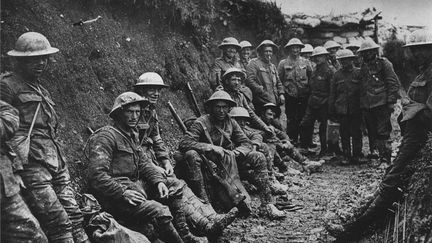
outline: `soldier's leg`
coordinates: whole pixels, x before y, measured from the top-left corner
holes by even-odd
[[[303,148],[308,148],[308,145],[310,141],[310,137],[312,136],[313,132],[314,125],[317,118],[317,110],[310,107],[307,107],[305,114],[300,124],[300,147]],[[324,146],[326,147],[326,143]],[[323,146],[322,143],[321,146]]]
[[[187,182],[189,186],[196,195],[207,203],[210,202],[206,191],[204,178],[202,172],[202,159],[198,152],[194,150],[190,150],[185,153],[184,158],[184,162],[186,163],[185,170],[185,175],[189,178]]]
[[[345,158],[348,159],[351,157],[351,148],[350,125],[350,115],[344,115],[340,116],[340,133],[342,148]]]
[[[23,181],[27,189],[21,191],[29,207],[35,216],[39,221],[47,236],[50,242],[74,242],[72,234],[72,224],[66,211],[57,196],[51,184],[52,178],[50,171],[39,163],[31,160],[33,158],[29,158],[31,163],[24,165],[24,169],[20,173]]]
[[[323,105],[316,111],[318,120],[319,124],[320,122],[319,129],[319,134],[321,147],[320,154],[322,154],[328,151],[329,147],[329,146],[327,139],[327,120],[328,118],[327,105]],[[337,152],[335,151],[332,151],[335,150],[336,149],[332,147],[333,150],[331,151],[333,152]],[[334,146],[334,144],[329,145],[331,146]],[[336,146],[339,147],[339,145]]]
[[[350,133],[352,140],[352,151],[353,157],[355,161],[353,162],[358,162],[359,158],[363,157],[362,150],[362,146],[363,144],[362,139],[362,135],[361,126],[362,120],[360,115],[352,115],[350,119]]]
[[[10,197],[6,197],[3,191],[3,185],[0,185],[1,195],[1,242],[9,243],[22,243],[26,242],[47,243],[48,240],[41,228],[38,221],[33,215],[23,200],[20,194],[18,193]]]
[[[389,164],[391,163],[391,155],[392,151],[391,146],[389,139],[390,139],[390,134],[392,130],[391,122],[390,120],[392,111],[386,106],[385,105],[373,108],[373,114],[376,119],[376,143],[380,158],[381,162]]]
[[[67,168],[63,168],[57,172],[52,173],[53,178],[52,181],[53,188],[56,193],[59,200],[63,207],[66,211],[72,223],[72,231],[74,242],[78,243],[87,241],[88,237],[83,228],[83,215],[75,198],[75,194],[73,190],[70,185],[70,176]]]
[[[376,119],[374,115],[370,109],[366,110],[364,110],[363,115],[365,127],[367,132],[369,147],[369,156],[377,158],[378,152],[377,154],[376,141],[377,133],[376,128],[377,124],[376,123]]]
[[[297,98],[287,95],[285,95],[285,111],[287,119],[287,123],[286,132],[293,142],[297,143],[299,134],[299,124],[301,120],[298,120],[298,114],[297,116],[298,111],[299,101]]]

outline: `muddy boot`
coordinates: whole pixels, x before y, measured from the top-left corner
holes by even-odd
[[[286,216],[286,214],[282,211],[276,208],[277,207],[273,204],[265,204],[267,205],[262,205],[260,211],[261,215],[267,217],[271,220],[275,220],[284,219]]]
[[[206,189],[205,188],[204,181],[202,180],[190,180],[189,185],[189,186],[192,190],[196,196],[203,200],[205,203],[209,203],[209,200]]]
[[[181,198],[173,198],[172,200],[170,209],[173,215],[173,221],[176,229],[182,240],[186,243],[201,243],[208,242],[206,238],[201,237],[197,237],[191,234],[191,233],[187,224],[184,210],[183,209],[182,202]]]
[[[184,242],[171,222],[167,222],[169,223],[160,224],[159,227],[159,237],[163,242],[170,243],[182,243]]]
[[[207,225],[206,232],[211,235],[220,235],[227,226],[231,224],[238,215],[240,211],[236,208],[232,208],[228,213],[224,214],[217,214],[213,220],[212,219],[212,223]]]
[[[288,185],[282,184],[273,176],[274,177],[270,179],[270,188],[273,195],[284,195],[286,194],[288,189]]]

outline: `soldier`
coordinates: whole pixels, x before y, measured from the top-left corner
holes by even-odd
[[[170,158],[169,153],[160,134],[159,121],[155,108],[160,96],[161,90],[168,87],[163,81],[162,77],[158,74],[153,72],[146,72],[141,75],[134,87],[134,91],[150,102],[150,105],[143,108],[139,122],[137,126],[140,136],[140,143],[144,151],[160,171],[167,176],[175,177],[173,168],[173,164]],[[187,219],[191,221],[195,222],[193,226],[202,230],[204,234],[214,234],[219,233],[231,223],[236,218],[236,210],[232,210],[227,214],[217,214],[210,204],[204,205],[193,193],[186,195],[191,191],[182,180],[184,191],[183,192],[189,200],[183,204]]]
[[[284,90],[283,86],[278,76],[276,67],[271,61],[273,54],[277,50],[277,46],[270,40],[264,40],[257,48],[258,57],[251,60],[246,69],[247,78],[246,79],[246,85],[252,90],[253,96],[253,103],[257,111],[260,112],[264,104],[271,102],[279,106],[285,104]]]
[[[313,46],[309,44],[304,44],[304,46],[301,50],[300,52],[300,56],[308,60],[310,60],[310,56],[312,55],[313,50]]]
[[[236,106],[245,108],[248,112],[251,118],[251,122],[253,127],[268,133],[272,133],[271,132],[268,127],[259,117],[254,111],[253,105],[240,90],[241,88],[241,84],[245,78],[245,73],[241,70],[237,68],[230,68],[222,75],[222,82],[224,90],[229,94],[236,104]]]
[[[88,176],[89,187],[104,209],[115,217],[126,221],[135,220],[142,222],[154,222],[156,227],[159,231],[159,238],[165,242],[205,242],[204,240],[192,235],[189,230],[182,207],[182,183],[174,177],[167,177],[156,168],[140,144],[137,126],[143,108],[148,105],[148,101],[137,94],[132,92],[126,92],[121,94],[116,98],[112,109],[109,115],[114,121],[114,126],[106,126],[96,131],[89,139],[86,145],[85,152],[89,161]],[[174,220],[175,229],[171,221]]]
[[[349,50],[343,49],[336,52],[337,59],[341,64],[341,68],[335,74],[331,83],[329,102],[329,116],[331,120],[338,120],[340,123],[340,134],[342,142],[342,148],[345,158],[342,162],[343,164],[352,163],[358,163],[360,158],[362,157],[362,141],[361,122],[360,99],[360,84],[359,69],[354,67],[353,63],[356,56]],[[351,147],[351,137],[352,139],[352,150]]]
[[[250,121],[250,116],[248,112],[245,108],[241,107],[234,107],[229,113],[230,116],[235,119],[240,126],[247,137],[251,140],[253,147],[252,151],[258,151],[262,153],[266,156],[267,160],[267,168],[269,172],[270,182],[270,186],[273,194],[277,195],[278,194],[285,195],[288,189],[288,185],[282,184],[276,179],[275,174],[276,172],[273,166],[273,163],[275,155],[276,150],[270,151],[268,145],[264,143],[262,133],[258,130],[254,129],[249,126]]]
[[[413,62],[419,66],[420,73],[410,85],[408,92],[410,103],[403,108],[403,118],[406,128],[399,150],[398,154],[385,175],[380,185],[375,197],[363,214],[353,222],[345,225],[343,232],[333,230],[329,228],[332,234],[338,237],[337,242],[347,242],[359,238],[364,231],[375,219],[379,219],[395,201],[399,199],[401,195],[402,178],[408,165],[413,161],[413,159],[424,146],[428,138],[427,134],[432,130],[432,32],[425,30],[418,30],[413,32],[406,47],[410,50],[414,59]]]
[[[217,47],[222,50],[222,56],[215,59],[215,62],[211,70],[210,77],[210,86],[214,91],[221,83],[221,77],[228,68],[233,67],[241,68],[241,66],[237,59],[238,52],[241,50],[241,47],[236,39],[232,37],[228,37],[223,39],[222,43]]]
[[[306,149],[310,141],[312,134],[314,124],[317,119],[320,123],[319,130],[320,144],[321,146],[320,155],[324,155],[328,152],[327,139],[326,130],[327,132],[328,106],[328,100],[330,92],[330,83],[333,77],[334,72],[329,65],[328,58],[329,52],[323,47],[319,46],[315,48],[311,57],[317,65],[315,71],[313,72],[309,82],[311,93],[308,100],[308,106],[300,125],[301,128],[300,133],[300,147]]]
[[[286,59],[281,60],[277,68],[279,76],[285,89],[285,111],[287,118],[287,126],[286,131],[294,144],[298,144],[299,134],[299,125],[305,113],[310,92],[309,85],[309,79],[312,73],[312,67],[309,61],[300,56],[300,50],[305,46],[298,38],[292,38],[285,46],[285,48],[289,53]]]
[[[241,68],[244,73],[246,73],[246,68],[251,58],[251,54],[253,46],[252,45],[249,41],[241,41],[240,44],[241,48],[240,55],[240,60]],[[246,86],[244,81],[246,80],[244,79],[243,78],[240,88],[241,92],[245,95],[249,102],[252,102],[253,96],[252,92],[249,87]]]
[[[13,165],[13,158],[12,153],[6,143],[6,141],[12,138],[19,126],[19,120],[18,111],[7,103],[0,100],[0,141],[1,139],[0,156],[1,160],[0,165],[0,181],[1,229],[0,233],[2,242],[34,242],[47,243],[48,241],[37,220],[32,214],[20,195],[20,187],[23,183],[21,177],[17,174]]]
[[[274,199],[271,194],[267,169],[266,160],[263,154],[252,150],[252,146],[251,142],[245,135],[236,121],[228,116],[229,108],[237,105],[225,91],[220,90],[215,92],[205,103],[209,110],[209,114],[199,117],[191,126],[188,132],[180,143],[180,150],[185,153],[186,161],[190,173],[189,178],[200,181],[204,187],[203,172],[201,171],[202,161],[201,153],[214,163],[219,170],[225,171],[234,183],[239,182],[235,185],[245,196],[249,196],[239,181],[239,172],[253,171],[253,176],[246,178],[254,183],[258,190],[261,201],[261,209],[269,218],[276,219],[284,218],[285,214],[274,206]],[[249,197],[247,203],[251,203]],[[203,187],[200,191],[205,192]],[[240,211],[245,211],[241,207]],[[248,175],[244,173],[241,175]]]
[[[356,55],[356,57],[353,61],[354,67],[359,68],[361,67],[361,58],[356,54],[358,54],[357,52],[360,47],[360,43],[359,45],[356,41],[353,41],[345,45],[345,49],[347,49],[353,52],[354,55]]]
[[[335,70],[332,71],[335,72],[341,68],[340,63],[337,61],[336,56],[336,52],[342,48],[341,45],[334,41],[330,40],[326,42],[325,41],[324,47],[329,53],[329,57],[328,61],[331,67]]]
[[[22,192],[30,208],[44,229],[50,242],[88,242],[88,238],[82,227],[83,216],[75,199],[73,190],[70,185],[70,177],[65,160],[60,150],[60,145],[56,139],[56,133],[58,122],[58,116],[54,108],[54,104],[48,91],[41,84],[41,77],[48,65],[49,55],[60,51],[56,48],[52,47],[46,37],[36,32],[27,32],[20,36],[16,42],[14,50],[9,51],[7,55],[16,57],[17,64],[13,73],[4,77],[0,82],[1,99],[18,109],[20,117],[20,126],[13,140],[17,142],[31,133],[29,152],[21,154],[22,149],[15,151],[21,159],[19,167],[19,173],[27,189]],[[35,119],[34,127],[30,126]]]
[[[379,151],[380,162],[390,164],[391,160],[391,149],[389,140],[392,129],[390,118],[394,105],[399,97],[399,92],[400,84],[397,76],[394,71],[391,63],[386,58],[378,56],[379,46],[371,38],[363,42],[358,52],[362,56],[363,62],[360,71],[361,83],[361,101],[360,105],[364,113],[369,135]]]

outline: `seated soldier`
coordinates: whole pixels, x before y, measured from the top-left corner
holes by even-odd
[[[258,151],[262,153],[266,156],[267,160],[267,170],[268,168],[271,184],[270,182],[271,189],[273,194],[285,194],[288,189],[288,185],[282,184],[276,179],[273,164],[275,152],[271,152],[268,146],[263,141],[263,136],[260,134],[263,133],[249,126],[250,118],[248,111],[242,107],[234,107],[229,113],[230,116],[235,119],[240,126],[247,137],[251,140],[253,147],[253,151]]]
[[[205,240],[194,236],[189,231],[181,205],[183,195],[180,181],[172,177],[166,177],[155,167],[139,145],[137,125],[141,112],[142,106],[148,105],[148,101],[137,94],[132,92],[125,92],[117,97],[109,116],[114,120],[114,126],[106,126],[98,130],[89,138],[85,150],[89,163],[88,181],[90,190],[98,200],[105,211],[117,218],[125,221],[136,220],[146,223],[153,223],[158,231],[160,239],[166,242],[206,242]],[[173,224],[174,219],[175,229]]]
[[[180,143],[179,147],[182,152],[186,153],[184,162],[187,164],[190,181],[200,186],[195,193],[199,196],[208,197],[205,188],[209,183],[204,184],[203,172],[210,170],[222,171],[223,177],[245,196],[249,196],[239,180],[239,170],[244,171],[250,170],[254,172],[252,177],[248,178],[257,188],[260,195],[261,203],[261,207],[266,215],[273,219],[285,218],[285,214],[274,206],[269,184],[270,184],[265,158],[263,154],[252,150],[252,143],[245,135],[236,121],[228,116],[228,111],[235,103],[226,91],[218,90],[205,103],[208,109],[209,114],[199,117],[190,128],[188,132]],[[229,198],[232,206],[240,206],[240,211],[244,210],[243,204],[237,204],[233,203],[235,198]],[[215,164],[209,168],[202,163],[208,159]],[[222,200],[219,196],[216,200]],[[202,167],[207,169],[202,171]]]
[[[286,154],[293,159],[302,166],[303,170],[308,173],[313,172],[310,170],[319,170],[319,169],[324,161],[320,161],[316,162],[315,161],[311,161],[306,157],[300,153],[300,152],[295,146],[291,144],[289,137],[286,133],[270,125],[271,120],[274,119],[276,113],[280,112],[279,107],[278,107],[272,103],[268,103],[263,106],[263,114],[261,114],[261,117],[264,122],[269,125],[270,129],[273,131],[273,135],[269,137],[264,136],[264,142],[268,144],[270,148],[274,148],[282,159]]]
[[[174,173],[173,164],[170,159],[169,152],[165,145],[160,133],[159,120],[156,111],[156,103],[158,102],[162,89],[168,87],[164,82],[161,76],[154,72],[146,72],[141,75],[134,87],[134,91],[149,101],[150,105],[143,108],[140,120],[137,126],[139,133],[140,143],[144,151],[160,171],[170,177],[175,177]],[[201,234],[208,235],[213,235],[221,233],[223,229],[227,227],[236,218],[238,209],[234,208],[228,214],[217,214],[210,204],[203,203],[187,186],[181,179],[183,187],[184,201],[182,205],[188,222],[190,222],[190,226]]]

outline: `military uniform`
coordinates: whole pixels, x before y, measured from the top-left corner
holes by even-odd
[[[310,93],[309,84],[309,79],[313,71],[309,61],[301,56],[294,60],[291,56],[289,56],[278,64],[278,74],[285,89],[285,110],[287,118],[287,133],[294,142],[297,142],[299,135],[299,125],[306,111],[308,98]]]
[[[203,173],[201,168],[202,164],[200,154],[203,154],[220,167],[223,166],[234,182],[239,182],[236,186],[246,197],[247,203],[250,203],[250,198],[239,180],[239,170],[242,175],[247,176],[247,172],[253,171],[253,176],[249,176],[247,179],[253,182],[257,186],[261,199],[263,203],[270,203],[272,199],[270,192],[268,173],[266,163],[266,159],[262,153],[251,151],[252,145],[250,141],[245,135],[241,128],[234,119],[227,117],[223,122],[222,128],[216,126],[210,115],[205,115],[198,118],[191,127],[189,131],[181,141],[179,147],[182,152],[186,153],[185,160],[189,169],[189,177],[192,180],[204,180]],[[210,146],[216,145],[224,148],[229,154],[222,157],[212,152],[206,152]]]
[[[74,197],[74,192],[70,185],[70,176],[64,158],[61,153],[59,144],[56,140],[56,130],[58,122],[58,116],[54,109],[55,105],[50,96],[49,92],[38,83],[30,83],[17,73],[13,73],[3,78],[0,83],[1,96],[0,98],[13,106],[19,110],[20,120],[20,126],[15,136],[26,136],[28,132],[37,108],[40,103],[40,109],[37,115],[30,142],[30,151],[28,157],[28,164],[17,164],[17,168],[27,189],[23,194],[32,211],[45,230],[50,241],[55,242],[73,242],[73,238],[76,242],[82,242],[88,239],[82,227],[83,216]]]
[[[402,177],[406,167],[418,153],[420,149],[424,146],[428,138],[427,133],[432,130],[432,64],[429,64],[429,66],[422,69],[422,71],[414,80],[410,85],[408,92],[408,96],[411,101],[412,102],[403,108],[403,117],[402,122],[405,122],[405,133],[399,148],[399,152],[384,178],[381,184],[380,188],[385,191],[391,190],[399,187],[402,181]]]
[[[313,72],[309,83],[311,91],[311,94],[308,101],[308,106],[304,116],[301,122],[301,133],[300,131],[301,146],[307,148],[310,141],[311,133],[314,130],[312,129],[317,118],[320,123],[319,132],[321,148],[321,152],[325,152],[327,149],[327,140],[326,133],[327,129],[328,109],[328,100],[330,93],[330,84],[333,77],[334,73],[328,63],[324,63],[317,65],[316,70]]]
[[[253,103],[258,113],[262,110],[263,105],[269,103],[273,103],[277,105],[281,104],[279,96],[284,94],[284,89],[282,84],[277,73],[277,70],[274,64],[265,62],[259,57],[251,60],[248,65],[246,69],[247,78],[246,79],[246,85],[251,89],[253,96]]]
[[[335,74],[331,86],[331,90],[329,100],[329,109],[330,117],[340,121],[340,134],[342,142],[342,148],[345,156],[351,158],[352,156],[357,158],[361,156],[362,150],[361,114],[360,105],[360,85],[359,68],[352,67],[349,69],[339,69]],[[351,148],[351,137],[352,139],[352,151]]]
[[[19,126],[19,122],[18,111],[7,103],[0,100],[0,136],[1,142],[0,153],[1,151],[0,174],[1,226],[1,242],[38,242],[43,243],[48,241],[37,220],[32,214],[20,195],[20,186],[16,180],[14,175],[13,158],[10,153],[10,150],[4,142],[11,138]]]
[[[169,224],[173,218],[170,209],[174,215],[174,220],[177,227],[185,223],[184,215],[181,210],[182,195],[182,189],[184,185],[181,181],[174,178],[167,178],[159,172],[146,155],[139,143],[138,136],[138,131],[127,132],[117,126],[108,126],[104,127],[97,131],[90,137],[85,150],[89,161],[89,169],[88,180],[91,193],[94,194],[104,209],[115,217],[122,219],[128,222],[132,220],[145,223],[154,222],[159,230],[161,239],[167,242],[177,242],[173,239],[169,239]],[[136,205],[132,205],[125,199],[124,194],[126,190],[133,190],[142,194],[147,200]],[[169,189],[169,194],[168,199],[155,199],[158,197],[155,188],[159,183],[165,183]]]
[[[381,160],[390,163],[391,155],[391,148],[389,142],[390,134],[392,130],[390,119],[391,114],[393,111],[387,107],[388,105],[395,104],[399,96],[399,92],[400,84],[397,76],[394,71],[391,63],[385,58],[380,57],[369,63],[363,62],[360,72],[361,82],[360,105],[364,112],[366,122],[368,125],[368,131],[372,140],[374,140],[379,151]]]
[[[210,83],[211,87],[213,90],[218,86],[221,84],[221,78],[227,69],[234,67],[238,68],[242,68],[239,62],[234,58],[231,60],[225,57],[220,57],[215,59],[215,62],[211,70],[210,79]]]

